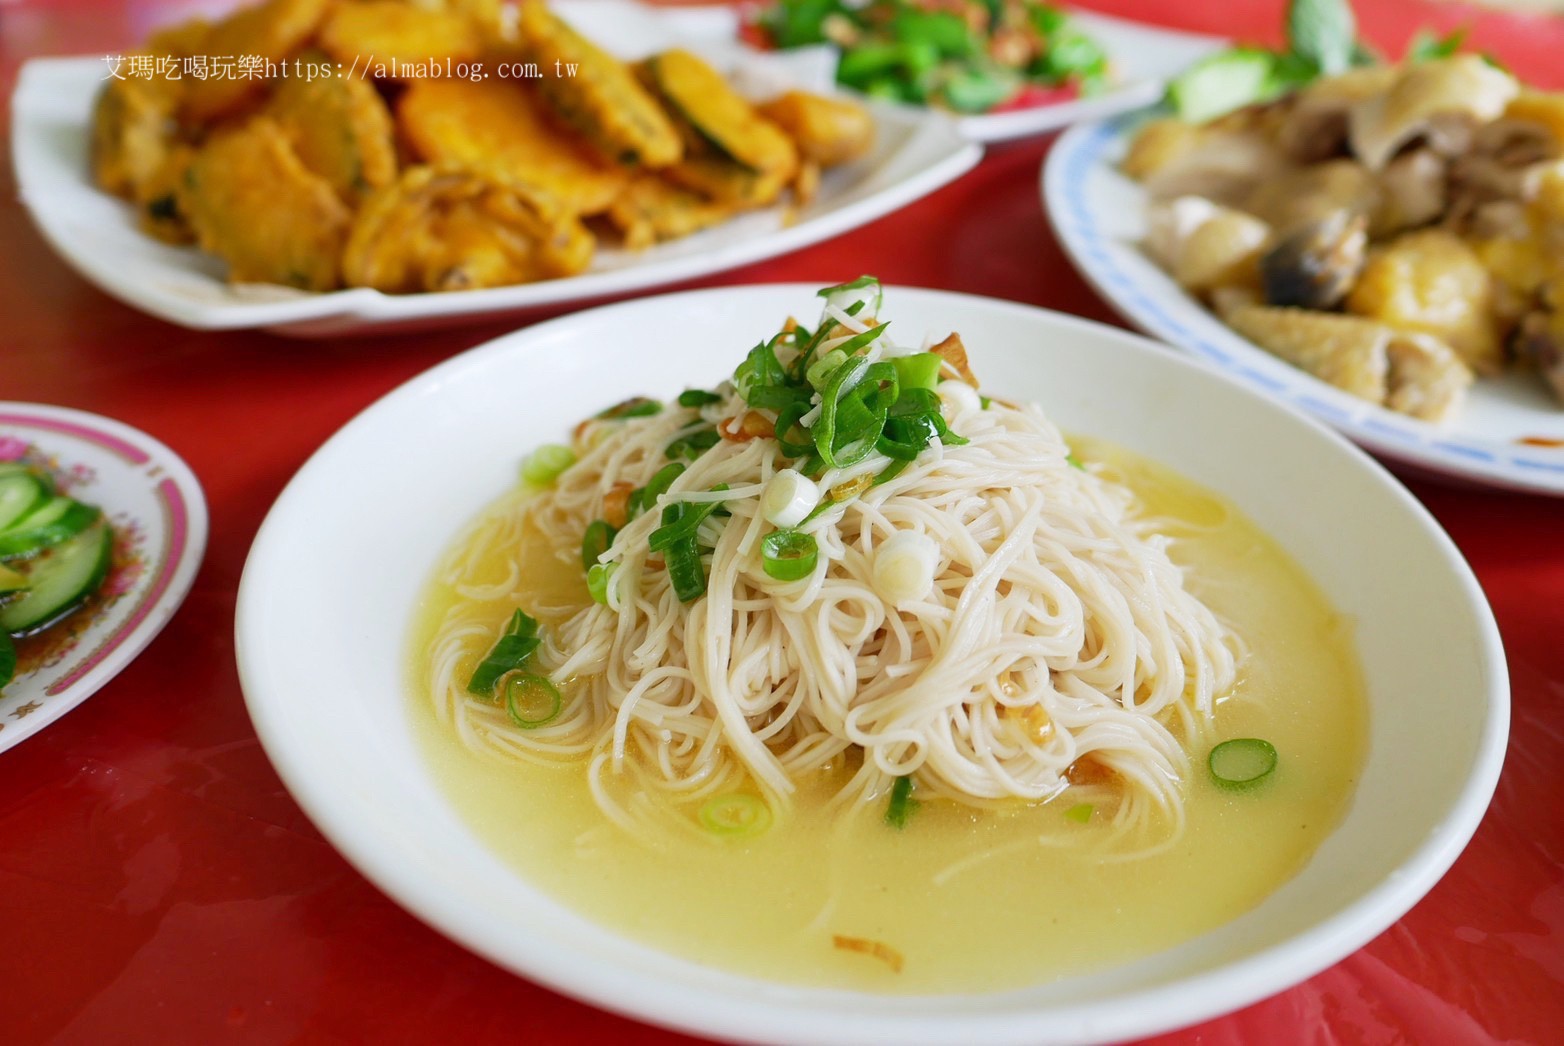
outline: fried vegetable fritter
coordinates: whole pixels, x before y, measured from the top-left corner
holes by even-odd
[[[282,127],[296,153],[308,168],[325,179],[350,206],[371,190],[388,184],[396,178],[398,166],[390,112],[372,84],[339,71],[311,77],[290,76],[280,81],[265,111]],[[329,64],[321,54],[306,54],[303,59],[317,69]]]
[[[541,108],[544,104],[519,83],[505,80],[473,81],[423,79],[413,82],[397,103],[397,118],[404,137],[421,160],[438,166],[488,168],[540,190],[574,213],[589,215],[604,212],[629,182],[629,175],[621,166],[605,164],[583,150],[576,138],[550,124]]]
[[[390,293],[457,290],[500,286],[577,274],[589,263],[594,240],[579,220],[554,202],[493,173],[419,166],[408,168],[397,182],[370,195],[356,217],[343,257],[343,272],[348,285],[372,287]]]
[[[421,63],[470,62],[476,60],[482,52],[482,39],[478,26],[463,14],[422,8],[397,0],[370,0],[337,5],[320,29],[318,45],[345,67],[371,65],[371,76],[381,64],[389,68],[391,64],[415,66]]]
[[[741,208],[757,208],[775,203],[795,172],[758,172],[715,152],[704,152],[697,154],[687,154],[684,159],[662,172],[669,180],[714,200]]]
[[[789,180],[797,170],[798,150],[786,134],[733,89],[715,69],[688,50],[674,49],[652,56],[640,66],[644,78],[670,110],[684,137],[686,157],[712,150],[758,174]]]
[[[147,182],[163,165],[174,143],[177,129],[175,117],[179,96],[163,78],[110,79],[97,97],[92,118],[90,160],[94,181],[107,192],[133,199],[139,187]]]
[[[294,152],[283,129],[272,119],[261,117],[215,135],[194,155],[179,198],[202,247],[227,261],[232,282],[271,282],[312,290],[334,289],[338,284],[339,260],[352,214],[326,180],[308,169]]]
[[[865,154],[872,145],[874,137],[874,121],[861,106],[801,91],[793,90],[759,106],[759,112],[778,126],[793,139],[802,157],[826,167],[852,161]]]
[[[549,11],[541,0],[523,0],[519,25],[522,52],[541,69],[540,92],[558,118],[566,125],[580,132],[606,161],[658,169],[676,162],[683,153],[682,142],[672,121],[626,65],[581,36]]]
[[[732,217],[739,210],[734,205],[714,202],[653,174],[638,176],[614,202],[607,212],[608,221],[621,232],[625,246],[632,249],[641,249],[661,241],[682,237],[720,223]]]
[[[201,44],[201,51],[214,59],[280,65],[303,49],[331,7],[331,0],[269,0],[260,6],[243,8],[211,27]],[[239,109],[265,91],[269,79],[265,76],[228,75],[186,79],[182,112],[187,123],[197,125]]]
[[[138,186],[134,198],[137,208],[138,224],[142,231],[164,242],[175,244],[193,243],[197,238],[184,210],[182,192],[188,170],[197,150],[183,142],[172,147],[156,170]]]

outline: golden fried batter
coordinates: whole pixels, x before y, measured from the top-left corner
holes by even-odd
[[[553,202],[493,173],[418,166],[409,168],[396,183],[372,194],[356,216],[343,258],[344,277],[350,285],[372,287],[390,293],[456,290],[507,285],[576,274],[588,265],[594,240],[577,218]]]
[[[523,52],[544,74],[539,84],[542,95],[562,122],[582,133],[604,159],[630,166],[661,168],[677,161],[684,150],[673,123],[626,65],[591,43],[549,12],[541,0],[523,0],[519,27]]]
[[[663,172],[669,180],[714,200],[741,208],[756,208],[770,205],[777,200],[795,171],[758,172],[712,151],[695,154],[687,154],[685,158]]]
[[[404,65],[416,67],[419,63],[471,62],[479,57],[483,45],[478,27],[463,14],[421,8],[396,0],[370,0],[366,2],[339,4],[326,20],[319,34],[319,46],[346,68],[371,66],[371,76],[379,66]]]
[[[147,234],[166,243],[183,244],[194,242],[196,237],[183,208],[181,194],[188,170],[197,151],[187,144],[174,145],[157,169],[137,187],[134,199],[137,205],[138,225]]]
[[[195,156],[186,175],[181,201],[202,247],[227,261],[232,282],[272,282],[313,290],[327,290],[338,286],[339,261],[351,214],[326,180],[307,169],[292,149],[281,126],[264,116],[214,136]]]
[[[604,212],[629,182],[629,175],[621,168],[601,163],[582,149],[576,138],[550,125],[539,107],[544,104],[519,83],[504,80],[472,81],[426,79],[413,82],[398,102],[397,118],[404,137],[421,160],[440,166],[491,169],[544,192],[569,211],[589,215]]]
[[[315,32],[331,5],[331,0],[270,0],[260,6],[244,8],[213,26],[200,46],[201,52],[216,60],[248,60],[279,65],[299,52]],[[185,80],[183,115],[188,123],[199,124],[238,109],[265,90],[268,80],[262,76],[225,76]]]
[[[865,154],[873,143],[874,123],[867,111],[857,105],[801,91],[793,90],[757,107],[759,112],[780,127],[792,138],[803,158],[828,167],[854,160]]]
[[[635,179],[614,202],[607,215],[609,222],[621,232],[626,248],[640,249],[661,241],[682,237],[725,221],[736,213],[738,208],[731,204],[713,202],[693,192],[670,183],[657,175],[644,175]]]
[[[297,155],[311,171],[325,178],[346,202],[353,205],[371,190],[393,182],[398,168],[390,113],[374,87],[364,80],[339,73],[312,77],[290,76],[281,81],[265,112],[282,127]],[[307,54],[303,59],[317,69],[327,64],[323,55]]]
[[[101,188],[116,195],[134,199],[139,187],[147,182],[164,163],[174,143],[177,126],[174,117],[179,95],[162,78],[109,79],[97,99],[92,118],[90,161],[94,179]]]
[[[792,140],[734,90],[716,70],[688,50],[676,49],[652,56],[642,64],[642,74],[674,116],[684,138],[686,158],[711,150],[755,173],[786,181],[792,177],[798,166],[798,152]]]

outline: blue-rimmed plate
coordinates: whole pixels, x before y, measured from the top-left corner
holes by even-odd
[[[1516,374],[1477,380],[1463,415],[1443,426],[1426,423],[1361,400],[1288,365],[1236,333],[1184,291],[1143,253],[1146,196],[1142,188],[1117,169],[1132,131],[1146,117],[1144,112],[1074,127],[1055,144],[1043,169],[1043,203],[1063,247],[1083,274],[1122,315],[1147,332],[1197,356],[1259,390],[1313,414],[1377,455],[1427,471],[1490,486],[1564,496],[1564,410],[1534,375]]]

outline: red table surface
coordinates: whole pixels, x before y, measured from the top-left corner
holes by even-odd
[[[442,333],[315,343],[255,333],[202,334],[168,326],[121,305],[86,284],[53,255],[24,215],[7,161],[0,172],[0,398],[68,405],[117,417],[166,441],[189,462],[204,484],[213,522],[207,556],[185,606],[147,651],[85,705],[0,758],[0,1042],[438,1041],[673,1042],[681,1038],[577,1003],[511,975],[451,943],[396,906],[345,863],[285,792],[256,739],[242,701],[233,655],[232,622],[239,572],[259,523],[286,481],[324,439],[383,393],[433,364],[514,326],[502,320]],[[1564,501],[1411,484],[1468,556],[1493,605],[1509,658],[1514,704],[1510,754],[1491,809],[1467,851],[1421,904],[1367,947],[1298,987],[1227,1017],[1159,1039],[1165,1043],[1561,1041],[1564,1036],[1564,533]],[[871,270],[889,282],[983,293],[1119,322],[1065,260],[1040,211],[1036,177],[1048,140],[998,147],[967,177],[903,211],[817,247],[700,282],[705,285],[794,280],[833,282]],[[227,7],[227,1],[168,4],[80,0],[0,0],[0,92],[8,95],[20,62],[36,54],[113,52],[183,11]],[[1475,24],[1474,41],[1532,79],[1564,88],[1564,21],[1409,0],[1359,1],[1366,36],[1395,53],[1419,24]],[[1170,10],[1152,0],[1094,0],[1105,12],[1274,42],[1284,0],[1229,0]]]

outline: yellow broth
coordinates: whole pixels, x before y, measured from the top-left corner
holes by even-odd
[[[474,753],[436,719],[426,682],[431,637],[458,596],[442,584],[430,585],[416,621],[410,707],[431,767],[452,804],[479,837],[528,881],[578,912],[633,939],[696,962],[779,981],[881,992],[964,992],[1013,988],[1136,958],[1187,940],[1248,910],[1298,871],[1344,814],[1366,753],[1365,701],[1349,626],[1281,549],[1229,504],[1159,466],[1106,445],[1082,441],[1077,452],[1135,489],[1150,513],[1168,519],[1175,560],[1190,567],[1190,587],[1242,635],[1250,650],[1236,692],[1219,707],[1215,736],[1267,738],[1281,754],[1278,770],[1251,792],[1226,792],[1209,780],[1204,750],[1193,752],[1185,832],[1161,852],[1132,859],[1114,851],[1100,810],[1082,825],[1064,814],[1076,805],[1069,792],[1047,804],[983,811],[945,802],[923,802],[902,831],[884,825],[879,808],[844,816],[824,809],[841,776],[803,782],[794,810],[761,836],[736,840],[681,835],[653,848],[607,823],[588,792],[584,762],[544,767]],[[534,534],[523,562],[537,564],[518,591],[493,602],[491,619],[502,622],[515,606],[587,600],[579,565],[560,563]],[[837,935],[883,943],[904,960],[899,973],[882,957],[837,947]],[[469,576],[486,582],[505,575],[503,565],[478,561]],[[1039,844],[1044,833],[1067,838],[1064,847]],[[516,511],[515,495],[490,512]]]

